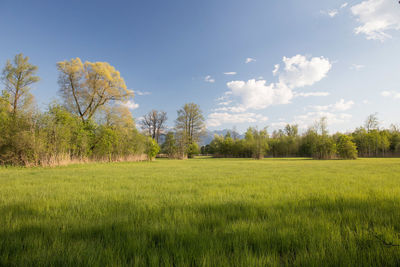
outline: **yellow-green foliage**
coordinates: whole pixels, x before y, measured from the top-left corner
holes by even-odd
[[[79,115],[83,121],[85,121],[92,118],[98,110],[101,107],[112,101],[126,101],[133,96],[133,91],[128,90],[123,78],[121,77],[119,72],[112,66],[106,62],[88,62],[82,63],[79,57],[74,59],[68,60],[56,63],[60,74],[59,79],[60,91],[69,109]]]
[[[260,266],[400,266],[400,249],[387,244],[400,244],[400,159],[359,159],[355,161],[316,161],[304,159],[267,159],[258,161],[250,159],[212,159],[202,158],[184,161],[158,160],[151,162],[73,165],[53,168],[0,168],[0,266],[40,266],[61,265],[82,266]]]

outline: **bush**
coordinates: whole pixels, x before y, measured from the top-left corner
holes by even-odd
[[[147,141],[146,153],[148,157],[148,160],[153,161],[156,156],[160,150],[160,148],[156,141],[154,139],[150,138]]]
[[[186,150],[186,151],[188,158],[193,158],[195,155],[199,154],[200,150],[199,152],[199,145],[198,147],[197,143],[193,143],[189,145],[188,146]]]
[[[315,159],[321,159],[319,160],[326,159],[331,159],[335,156],[336,152],[336,145],[332,137],[331,137],[327,135],[318,135],[316,141],[315,149],[313,152],[312,157]]]
[[[357,147],[356,149],[356,144],[352,141],[351,137],[347,136],[348,135],[343,135],[339,137],[339,138],[337,146],[337,152],[340,158],[343,159],[356,159],[358,154]]]

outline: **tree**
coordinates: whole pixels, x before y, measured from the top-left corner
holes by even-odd
[[[232,137],[234,141],[235,139],[235,141],[239,139],[239,132],[238,134],[237,129],[235,125],[232,130]]]
[[[188,146],[199,141],[200,137],[204,135],[205,129],[204,118],[200,109],[199,105],[192,103],[188,103],[183,106],[178,112],[178,117],[175,122],[175,127],[179,135],[177,135],[181,138],[181,142],[186,151]]]
[[[326,135],[328,134],[327,125],[327,118],[325,117],[321,117],[319,120],[314,123],[314,127],[315,131],[317,134]]]
[[[151,111],[142,117],[141,125],[142,129],[148,132],[149,136],[156,140],[157,143],[159,143],[159,138],[161,133],[165,128],[165,124],[167,120],[167,116],[166,112],[154,110]]]
[[[368,116],[365,122],[365,127],[368,133],[369,132],[372,130],[377,129],[378,129],[379,125],[379,121],[377,117],[377,113],[375,113]]]
[[[298,125],[293,125],[287,124],[285,127],[285,132],[287,136],[292,137],[297,137],[298,135]]]
[[[126,101],[133,96],[133,91],[127,89],[124,80],[116,69],[105,62],[86,62],[83,64],[79,58],[75,58],[68,61],[57,62],[57,67],[59,71],[59,77],[60,93],[64,99],[65,103],[69,110],[77,114],[85,122],[93,117],[98,109],[111,102],[120,101]]]
[[[177,148],[176,140],[173,132],[168,132],[166,135],[165,141],[162,145],[162,152],[167,154],[169,158],[173,158],[176,156]]]
[[[266,127],[262,130],[258,131],[257,129],[249,127],[245,135],[246,146],[250,149],[251,153],[251,156],[255,159],[262,159],[266,154],[269,148],[268,143],[268,135]]]
[[[112,105],[114,106],[110,106],[103,108],[104,117],[104,121],[105,125],[115,128],[116,128],[123,129],[121,128],[131,129],[135,127],[135,123],[129,108],[126,107],[121,105],[116,105],[118,106]]]
[[[33,96],[30,92],[32,84],[39,81],[39,77],[35,75],[37,71],[38,67],[33,65],[29,63],[29,57],[24,57],[22,53],[15,55],[13,62],[8,60],[4,69],[3,70],[1,79],[5,86],[6,91],[8,95],[8,100],[11,107],[12,113],[15,115],[19,109],[23,109],[28,107],[33,101]]]
[[[312,155],[314,159],[330,159],[335,156],[336,150],[336,145],[332,137],[327,135],[328,134],[324,134],[322,135],[318,135],[316,141],[315,150],[314,150]]]
[[[341,135],[338,140],[337,148],[337,152],[340,158],[345,159],[356,159],[358,154],[357,148],[356,145],[349,136],[345,135]]]
[[[186,151],[187,156],[188,154],[188,158],[192,158],[196,155],[200,153],[198,144],[196,143],[192,143],[188,145]]]

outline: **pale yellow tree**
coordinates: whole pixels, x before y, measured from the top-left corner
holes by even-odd
[[[133,91],[128,90],[124,81],[119,72],[112,66],[106,62],[87,62],[83,63],[79,58],[75,58],[68,61],[57,62],[57,67],[60,73],[59,78],[60,92],[65,101],[67,108],[78,115],[85,122],[93,117],[98,109],[110,103],[118,101],[126,101],[133,97]]]
[[[33,102],[33,95],[30,93],[31,85],[36,82],[39,81],[39,77],[35,75],[37,71],[38,67],[29,63],[29,57],[24,57],[23,54],[17,54],[12,62],[8,60],[4,69],[3,70],[1,79],[5,86],[6,91],[4,93],[3,100],[7,100],[9,102],[10,108],[13,114],[17,114],[17,111],[21,110],[25,111],[30,108]]]
[[[109,106],[103,109],[102,111],[105,123],[105,125],[106,125],[110,127],[122,129],[134,129],[135,127],[135,123],[132,114],[129,109],[129,108],[126,107],[121,105],[116,105],[118,106]]]

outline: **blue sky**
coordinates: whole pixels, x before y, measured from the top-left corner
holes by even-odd
[[[400,5],[394,0],[337,1],[297,0],[263,1],[259,0],[153,1],[19,1],[1,0],[0,5],[0,26],[2,30],[0,41],[0,63],[4,65],[6,60],[21,52],[30,57],[32,63],[38,66],[41,79],[32,92],[41,108],[57,97],[58,88],[56,62],[77,57],[85,61],[107,61],[120,71],[128,87],[138,92],[130,106],[134,117],[138,118],[153,108],[166,111],[169,118],[168,125],[173,125],[177,110],[186,102],[194,102],[199,104],[204,113],[209,130],[237,127],[242,132],[249,126],[278,128],[287,123],[298,123],[301,128],[305,128],[321,116],[327,116],[330,132],[351,130],[362,124],[367,115],[377,112],[383,126],[388,126],[392,123],[400,123]]]

